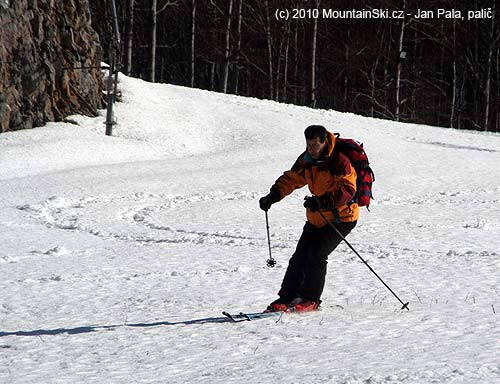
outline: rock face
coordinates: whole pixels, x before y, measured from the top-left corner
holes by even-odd
[[[94,67],[100,65],[101,50],[98,36],[91,26],[88,0],[0,0],[0,132],[30,128],[43,125],[49,121],[60,121],[70,114],[78,113],[95,116],[101,105],[102,78],[100,69],[72,69],[76,67]]]

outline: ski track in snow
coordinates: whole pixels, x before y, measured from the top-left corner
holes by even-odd
[[[69,199],[54,196],[38,204],[27,204],[18,206],[19,210],[23,211],[47,227],[64,230],[86,232],[93,235],[146,244],[163,243],[190,243],[194,244],[207,243],[231,246],[244,246],[261,245],[264,239],[250,235],[237,234],[243,230],[235,230],[231,224],[227,225],[227,230],[209,231],[210,223],[206,222],[206,231],[195,231],[177,227],[179,223],[178,211],[194,210],[201,209],[215,202],[227,204],[233,201],[244,201],[253,203],[262,193],[251,192],[247,193],[238,192],[230,194],[221,192],[186,196],[178,196],[137,193],[127,196],[113,197],[101,196]],[[106,211],[116,211],[120,212],[115,218],[119,223],[103,223],[100,219]],[[113,226],[123,228],[125,223],[127,228],[121,234],[113,230]],[[193,223],[184,222],[186,228],[193,227]]]
[[[251,204],[263,193],[253,192],[212,192],[186,196],[164,194],[136,193],[115,197],[102,195],[82,198],[63,198],[53,196],[38,204],[21,205],[16,208],[27,214],[26,220],[36,220],[39,224],[55,230],[81,232],[102,238],[136,243],[141,246],[159,245],[163,244],[206,245],[262,249],[266,244],[266,239],[245,232],[229,221],[215,224],[198,219],[196,223],[179,221],[178,212],[196,212],[205,209],[217,202],[227,204],[231,202]],[[413,257],[418,256],[419,264],[424,260],[440,260],[457,265],[480,261],[486,263],[486,268],[500,256],[496,251],[482,251],[449,249],[440,250],[426,248],[418,249],[397,244],[378,244],[375,240],[364,243],[356,244],[357,249],[367,260],[404,259],[411,265]],[[462,191],[454,193],[434,193],[419,197],[413,196],[386,198],[376,203],[382,206],[407,206],[427,204],[448,205],[455,207],[461,204],[486,204],[490,206],[496,198],[499,189],[477,191]],[[472,222],[434,225],[411,221],[405,221],[405,230],[412,229],[431,231],[438,229],[471,231],[480,230],[494,231],[498,223],[485,223],[476,219]],[[132,277],[163,279],[182,276],[191,278],[198,275],[240,273],[239,267],[211,269],[191,272],[181,271],[137,273]],[[276,235],[272,233],[272,248],[291,254],[297,241],[293,233]],[[31,255],[63,257],[70,254],[77,255],[78,251],[70,252],[63,245],[46,250],[31,251]],[[336,263],[357,265],[359,259],[344,245],[337,250],[339,255]],[[452,295],[428,298],[429,306],[449,305]],[[376,294],[373,298],[360,298],[359,305],[364,301],[380,306],[389,298],[387,294],[381,295]],[[358,229],[357,236],[369,236],[374,226]],[[63,280],[60,276],[38,278],[39,283]],[[475,303],[477,297],[468,292],[462,299]],[[481,292],[491,297],[493,292],[497,293],[492,282],[492,289]],[[414,298],[423,304],[422,299],[417,291],[413,290]],[[102,221],[112,216],[118,222]],[[197,226],[207,230],[186,230]],[[443,292],[447,290],[447,286],[442,286]],[[349,304],[348,297],[343,304]],[[78,280],[73,275],[70,280]],[[115,212],[114,216],[106,212]],[[426,272],[427,277],[432,273]]]
[[[100,196],[77,198],[65,198],[53,196],[38,204],[27,204],[16,207],[46,227],[64,230],[85,232],[96,236],[140,243],[144,245],[166,243],[216,244],[234,247],[263,246],[266,239],[251,233],[245,233],[246,227],[236,228],[235,223],[229,221],[217,224],[222,228],[215,228],[210,220],[204,221],[197,217],[194,223],[179,216],[179,211],[192,213],[193,217],[201,210],[206,209],[215,203],[223,203],[226,207],[232,203],[254,204],[263,192],[242,192],[226,193],[222,191],[185,196],[164,194],[135,193],[124,196]],[[461,205],[473,206],[477,209],[487,209],[499,203],[500,188],[448,192],[428,193],[422,196],[387,197],[373,203],[384,207],[433,206],[447,206],[453,209],[459,209]],[[468,229],[495,232],[500,229],[500,221],[471,218],[447,222],[426,222],[413,219],[405,221],[405,229],[451,230]],[[272,233],[272,248],[294,248],[297,238],[289,233],[286,239],[282,239],[283,233],[278,234]],[[495,251],[459,251],[450,249],[445,252],[446,257],[462,255],[483,256],[499,256]],[[394,247],[388,251],[376,250],[370,245],[367,251],[374,254],[379,253],[378,258],[388,257],[393,253]],[[102,212],[120,212],[113,218],[119,223],[109,222],[102,222],[101,218],[110,216]],[[191,230],[196,226],[203,230]],[[121,228],[119,233],[113,227]],[[414,249],[408,248],[410,252]]]

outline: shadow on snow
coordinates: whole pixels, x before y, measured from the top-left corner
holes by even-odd
[[[67,334],[71,335],[88,333],[101,331],[104,330],[113,330],[119,328],[126,327],[145,328],[161,326],[186,325],[216,323],[221,323],[234,322],[227,317],[211,317],[209,318],[205,318],[174,322],[164,321],[148,323],[128,323],[117,325],[96,325],[68,328],[46,329],[41,329],[25,331],[9,331],[11,332],[0,331],[0,337],[13,336],[35,336],[56,335]]]

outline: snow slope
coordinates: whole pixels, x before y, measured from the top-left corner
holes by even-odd
[[[0,383],[330,383],[500,383],[500,209],[500,136],[384,121],[331,111],[312,109],[173,86],[147,83],[122,76],[123,102],[116,106],[117,123],[113,137],[105,137],[103,118],[71,117],[77,124],[52,123],[43,128],[0,135]],[[400,304],[344,244],[331,255],[321,312],[234,324],[226,321],[220,311],[261,310],[274,298],[304,222],[302,202],[307,190],[297,191],[269,210],[273,255],[279,262],[278,268],[266,268],[267,248],[264,215],[258,208],[258,200],[304,149],[303,129],[309,124],[323,124],[331,130],[364,142],[377,177],[371,212],[364,212],[349,240],[402,299],[410,301],[411,312],[399,311]]]

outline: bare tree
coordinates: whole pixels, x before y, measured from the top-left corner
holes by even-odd
[[[156,27],[157,17],[157,0],[151,0],[151,7],[150,12],[151,22],[150,29],[151,27],[150,34],[151,32],[150,39],[150,59],[149,76],[149,80],[154,83],[155,82],[156,62],[156,49],[157,49],[156,45],[157,31]]]
[[[294,65],[293,78],[294,82],[297,82],[298,77],[299,65],[299,42],[298,38],[299,32],[299,21],[297,18],[296,22],[296,26],[294,36]],[[293,101],[296,105],[298,102],[298,87],[294,87],[294,96]]]
[[[151,82],[155,82],[156,64],[157,37],[157,16],[162,12],[169,6],[177,6],[177,0],[169,0],[164,3],[160,9],[158,9],[158,0],[151,0],[150,15],[150,53],[149,78]]]
[[[126,19],[125,30],[125,43],[124,41],[125,49],[125,60],[124,71],[126,75],[130,75],[132,71],[133,44],[134,22],[134,10],[135,0],[127,0],[126,15],[127,15]]]
[[[498,31],[495,30],[495,17],[491,17],[491,25],[489,38],[488,51],[488,55],[486,73],[486,82],[484,91],[485,97],[485,109],[483,127],[483,131],[488,131],[490,109],[491,87],[491,74],[493,54],[495,50],[495,46],[500,37],[500,30]],[[493,14],[495,14],[495,4],[493,7]]]
[[[379,29],[377,32],[377,36],[381,36],[379,48],[370,70],[369,82],[370,86],[370,97],[371,101],[370,106],[370,116],[373,117],[375,116],[375,111],[377,84],[377,73],[380,60],[383,51],[383,47],[385,40],[385,29],[381,33],[380,30],[382,27],[382,23],[379,24]]]
[[[240,71],[240,62],[241,48],[242,28],[242,24],[243,14],[242,9],[244,0],[240,0],[239,3],[238,12],[237,41],[235,52],[235,64],[236,66],[234,72],[234,94],[238,94],[239,81]]]
[[[266,25],[265,30],[266,28],[266,35],[268,55],[268,60],[269,82],[269,96],[272,100],[274,93],[273,76],[273,54],[272,50],[273,42],[271,31],[271,27],[269,9],[269,1],[265,0],[265,5]]]
[[[291,23],[289,19],[286,24],[286,29],[285,34],[286,40],[285,45],[284,60],[283,89],[283,93],[282,98],[285,102],[287,98],[288,78],[289,59],[290,37],[290,33]]]
[[[402,19],[399,39],[398,54],[399,52],[398,61],[396,72],[395,99],[395,120],[398,121],[400,120],[400,111],[401,103],[400,99],[401,93],[401,82],[402,62],[404,59],[406,54],[404,53],[403,48],[404,37],[406,24],[405,19]],[[406,0],[404,0],[403,5],[403,13],[406,9]]]
[[[453,38],[452,67],[453,71],[452,84],[451,109],[450,118],[450,122],[449,124],[452,129],[455,123],[456,114],[457,94],[457,74],[456,51],[456,22],[453,18]]]
[[[312,32],[311,39],[311,48],[309,80],[309,85],[308,96],[309,98],[308,103],[311,107],[315,107],[317,102],[316,97],[316,70],[317,46],[318,24],[318,18],[313,18]],[[315,7],[319,8],[320,4],[320,0],[315,0]]]
[[[496,116],[496,132],[500,132],[500,109],[499,111],[500,105],[500,46],[498,49],[497,47],[496,60],[496,76],[497,96],[497,100],[496,107],[497,105]]]
[[[233,4],[233,0],[229,0],[229,6],[227,18],[225,38],[224,64],[223,68],[222,85],[222,92],[227,93],[230,62],[231,46],[230,41],[231,35],[232,13]]]
[[[196,11],[197,5],[196,0],[192,0],[192,19],[191,40],[191,79],[190,83],[191,87],[195,87],[195,46],[196,24]]]
[[[345,68],[343,72],[343,85],[344,89],[343,102],[343,107],[344,111],[348,110],[348,97],[349,81],[348,70],[350,66],[350,48],[351,28],[347,25],[347,33],[346,40],[344,46],[344,64]]]

